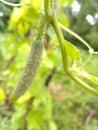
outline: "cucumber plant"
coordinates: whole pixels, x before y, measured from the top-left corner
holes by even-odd
[[[44,46],[43,41],[43,33],[46,25],[46,21],[44,16],[42,16],[38,30],[37,36],[36,37],[33,42],[31,46],[31,49],[27,59],[26,64],[22,73],[16,85],[15,89],[14,89],[12,94],[10,98],[12,100],[18,99],[19,97],[23,95],[30,85],[31,85],[32,81],[34,78],[38,70],[40,64],[43,51]]]
[[[44,7],[43,12],[39,26],[37,32],[38,32],[36,37],[32,44],[30,52],[28,57],[26,61],[26,64],[22,73],[13,91],[11,96],[11,100],[15,100],[17,99],[24,94],[31,84],[36,74],[40,64],[43,50],[43,37],[45,29],[45,26],[49,23],[54,30],[58,40],[61,51],[62,56],[62,60],[65,73],[72,79],[76,82],[82,87],[86,89],[88,91],[97,96],[98,96],[98,91],[94,88],[91,85],[92,82],[94,85],[98,85],[98,77],[91,75],[87,72],[84,70],[82,66],[87,63],[87,62],[93,54],[98,54],[98,52],[95,52],[86,41],[85,41],[79,36],[75,33],[73,32],[65,26],[58,22],[57,15],[56,17],[56,12],[54,4],[55,1],[53,0],[44,0],[43,5]],[[61,28],[65,30],[66,32],[75,37],[83,43],[88,49],[89,53],[89,59],[82,63],[81,61],[80,52],[77,48],[65,39],[64,39],[63,35],[61,31]],[[87,82],[86,81],[86,80],[90,82],[89,83]]]
[[[46,1],[44,1],[45,13],[48,20],[49,21],[50,19],[50,23],[54,29],[58,39],[61,50],[63,63],[64,69],[65,71],[68,75],[72,79],[84,88],[95,95],[98,96],[98,91],[95,89],[90,85],[86,82],[85,83],[85,79],[87,79],[92,82],[96,85],[98,85],[98,77],[93,76],[89,74],[84,70],[83,69],[80,64],[80,66],[79,67],[76,61],[80,61],[81,58],[79,54],[80,53],[78,49],[76,49],[76,47],[69,42],[64,39],[61,31],[60,26],[66,31],[78,39],[84,44],[88,47],[90,55],[91,56],[93,54],[98,54],[98,53],[93,51],[93,49],[89,46],[87,42],[86,42],[76,34],[62,25],[58,23],[57,16],[56,18],[56,13],[54,9],[54,0],[50,0],[50,3]],[[71,60],[72,61],[70,65],[70,63],[69,56]],[[49,9],[49,5],[51,5],[50,7]],[[83,78],[82,80],[80,79]]]

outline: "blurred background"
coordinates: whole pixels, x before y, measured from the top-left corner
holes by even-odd
[[[9,0],[6,2],[19,3],[26,3],[19,7],[14,7],[6,5],[0,1],[0,130],[98,130],[98,97],[95,96],[83,89],[71,79],[66,75],[63,69],[62,60],[61,56],[60,49],[56,40],[56,36],[53,29],[49,24],[44,37],[44,44],[45,46],[42,60],[39,71],[34,80],[29,90],[19,99],[16,102],[12,103],[9,102],[9,98],[16,83],[19,78],[25,64],[26,59],[30,49],[31,44],[36,35],[36,32],[40,18],[40,14],[43,8],[43,0]],[[55,8],[56,10],[58,21],[79,35],[88,42],[91,47],[98,52],[98,0],[56,0]],[[64,38],[71,42],[73,44],[80,50],[82,59],[83,60],[87,59],[88,55],[88,51],[86,47],[78,40],[69,34],[64,31],[62,31]],[[89,61],[84,67],[88,72],[98,77],[98,70],[97,66],[98,62],[98,55],[93,55]]]

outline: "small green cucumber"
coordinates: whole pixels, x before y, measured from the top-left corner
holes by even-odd
[[[15,88],[14,89],[10,98],[12,100],[16,100],[23,95],[32,83],[33,80],[38,70],[41,60],[43,49],[43,41],[40,39],[36,39],[32,42],[34,43],[32,44],[30,52],[28,57],[26,63],[25,67],[17,83]]]

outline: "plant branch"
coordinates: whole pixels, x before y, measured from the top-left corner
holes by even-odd
[[[64,39],[62,34],[61,29],[60,29],[58,24],[57,21],[55,14],[54,7],[54,0],[50,0],[50,4],[49,5],[49,0],[47,1],[48,0],[44,0],[44,9],[46,17],[54,29],[58,39],[60,46],[62,54],[63,62],[64,70],[67,71],[68,69],[68,60],[67,55],[66,48],[64,48]],[[51,5],[51,12],[53,13],[50,14],[49,6]],[[51,17],[51,22],[50,20]]]
[[[62,54],[63,63],[64,69],[67,73],[68,70],[68,59],[66,49],[64,45],[64,39],[62,34],[61,29],[60,29],[55,16],[54,16],[52,20],[51,24],[53,27],[57,36],[60,46]]]
[[[64,26],[58,22],[58,23],[62,29],[63,29],[70,34],[76,38],[80,41],[89,49],[89,53],[92,54],[98,54],[98,52],[93,50],[93,48],[82,38],[77,34],[71,30]]]
[[[92,50],[91,46],[82,38],[77,34],[71,30],[59,23],[57,23],[61,26],[60,27],[73,36],[83,43],[89,50]]]
[[[50,23],[51,19],[50,10],[49,6],[50,8],[50,0],[44,0],[44,10],[47,21]]]
[[[50,7],[52,10],[53,12],[54,4],[54,0],[50,0]]]
[[[68,57],[66,49],[64,45],[65,43],[64,44],[64,40],[60,27],[58,26],[61,26],[65,31],[69,33],[75,37],[83,43],[84,43],[84,45],[88,47],[89,51],[92,55],[93,51],[93,49],[91,48],[87,42],[86,42],[79,36],[70,30],[59,23],[58,22],[55,14],[54,7],[54,0],[50,0],[51,2],[51,6],[52,12],[51,21],[50,23],[54,29],[58,39],[60,46],[62,54],[63,64],[65,72],[67,73],[70,78],[71,76],[71,80],[72,79],[84,88],[95,95],[98,96],[98,91],[90,86],[90,85],[87,84],[77,77],[78,76],[73,75],[69,67],[68,66]],[[45,11],[45,14],[48,19],[49,15],[49,0],[48,1],[48,3],[46,0],[44,1],[45,9],[44,7]]]
[[[22,6],[22,4],[16,4],[8,2],[4,0],[0,0],[1,2],[7,5],[12,6]]]
[[[97,51],[93,51],[95,52],[92,52],[92,54],[97,54],[98,56],[98,52]]]
[[[42,15],[38,28],[37,35],[37,39],[41,39],[43,35],[45,28],[47,21],[46,23],[46,19],[45,15]]]
[[[84,82],[79,78],[78,77],[73,75],[72,72],[69,72],[68,75],[75,81],[80,85],[81,85],[81,87],[86,89],[88,91],[97,96],[98,96],[98,91],[97,90],[93,88],[89,85]]]

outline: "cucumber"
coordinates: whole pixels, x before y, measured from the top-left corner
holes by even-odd
[[[26,64],[20,77],[17,83],[15,88],[14,89],[10,98],[12,100],[16,100],[24,94],[30,86],[31,85],[34,78],[38,70],[41,60],[43,49],[43,41],[40,39],[36,39],[32,42],[34,43],[32,44],[30,52],[26,62]]]

